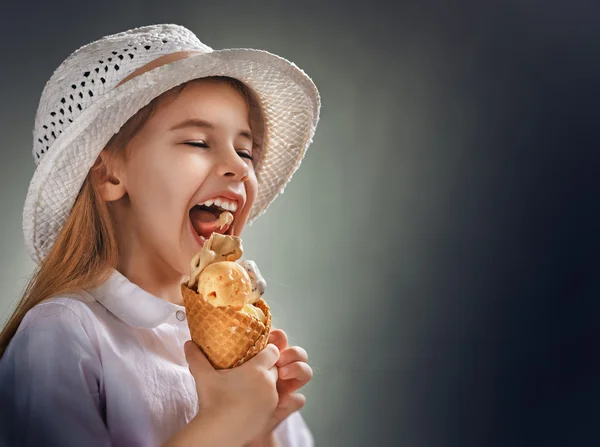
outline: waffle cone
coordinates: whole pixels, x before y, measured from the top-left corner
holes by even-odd
[[[254,304],[264,312],[266,319],[265,324],[248,314],[228,307],[215,307],[208,303],[196,292],[183,284],[182,293],[192,340],[199,346],[215,369],[226,369],[238,366],[251,359],[263,349],[267,344],[271,328],[271,315],[269,305],[261,298]]]

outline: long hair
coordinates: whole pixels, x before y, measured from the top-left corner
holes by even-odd
[[[0,356],[1,358],[28,311],[41,302],[50,298],[97,286],[106,280],[118,262],[118,249],[114,232],[113,220],[108,205],[100,196],[93,174],[99,165],[98,159],[85,179],[70,213],[50,251],[33,273],[16,308],[0,334]],[[132,117],[107,144],[105,150],[126,158],[128,143],[143,127],[155,111],[159,103],[169,96],[181,92],[187,84],[182,84],[156,98]],[[256,163],[264,143],[264,120],[259,100],[253,92],[244,84],[232,78],[222,77],[213,77],[221,82],[225,82],[235,88],[244,98],[248,106],[250,126],[255,138],[254,145],[259,152]]]

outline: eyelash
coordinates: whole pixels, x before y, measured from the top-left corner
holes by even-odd
[[[209,148],[209,147],[206,143],[202,142],[188,142],[184,144],[190,145],[194,147],[205,148]],[[253,156],[245,152],[237,151],[236,151],[238,155],[242,158],[246,158],[252,161],[253,161]]]

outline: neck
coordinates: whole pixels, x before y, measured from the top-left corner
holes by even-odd
[[[138,237],[137,232],[127,232],[128,237],[120,236],[121,232],[117,232],[116,237],[119,255],[117,270],[130,281],[146,291],[157,297],[178,305],[183,305],[183,300],[181,292],[181,285],[186,277],[177,271],[160,257],[155,254],[148,253],[148,244],[144,244]],[[117,219],[117,225],[128,228],[124,219]]]

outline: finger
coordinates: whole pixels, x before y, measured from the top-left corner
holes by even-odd
[[[307,384],[312,378],[312,370],[309,366],[308,369],[310,370],[298,372],[297,375],[301,378],[296,378],[282,379],[281,375],[276,385],[278,393],[283,394],[291,393],[301,388]]]
[[[280,351],[284,351],[287,347],[288,343],[288,339],[286,334],[283,330],[279,329],[272,329],[269,336],[269,343],[275,344]]]
[[[294,392],[300,389],[307,384],[306,382],[295,379],[281,380],[281,379],[277,382],[276,387],[278,394],[283,395],[289,394]]]
[[[287,413],[283,419],[304,406],[306,399],[304,395],[300,393],[289,393],[291,394],[282,395],[279,400],[276,411],[286,410],[285,412]]]
[[[313,374],[312,368],[308,364],[304,362],[293,362],[279,369],[279,377],[284,380],[295,379],[308,382],[312,378]]]
[[[274,366],[279,358],[279,351],[277,347],[273,344],[269,343],[264,349],[253,358],[241,366],[243,367],[246,365],[252,365],[257,366],[268,369]]]
[[[215,369],[206,357],[200,348],[192,341],[188,340],[184,345],[184,350],[185,356],[189,366],[190,371],[195,378],[197,374],[198,375],[210,372],[215,370]]]
[[[284,350],[281,354],[277,363],[277,366],[283,366],[296,361],[307,362],[308,358],[307,352],[302,348],[298,346],[294,346]]]
[[[301,409],[305,404],[306,400],[305,396],[299,393],[292,393],[281,396],[271,422],[267,428],[267,432],[271,432],[273,430],[284,420],[293,413]]]

